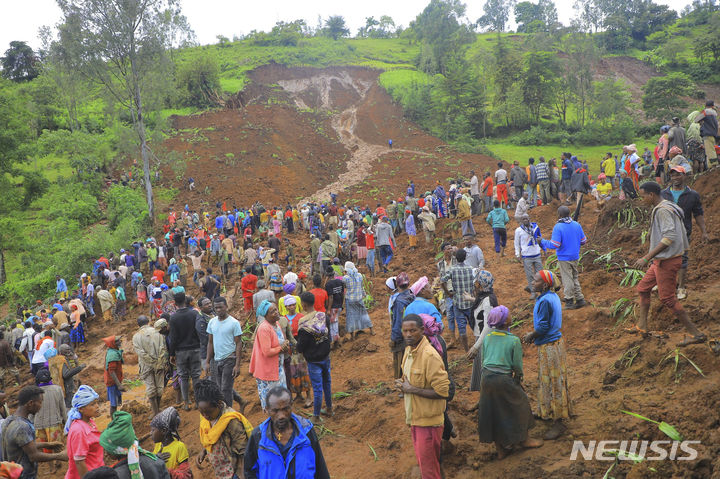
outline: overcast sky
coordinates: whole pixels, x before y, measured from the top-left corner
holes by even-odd
[[[386,15],[391,16],[397,25],[406,26],[428,4],[430,0],[363,0],[359,1],[337,0],[266,0],[258,1],[236,0],[181,0],[183,11],[201,44],[215,43],[217,34],[230,38],[247,33],[252,30],[267,31],[279,20],[290,21],[300,18],[305,19],[309,25],[316,26],[318,14],[325,18],[331,15],[343,15],[354,36],[366,17]],[[39,47],[38,29],[44,25],[54,26],[62,17],[55,0],[0,0],[2,4],[2,18],[0,22],[0,52],[5,52],[10,41],[21,40],[28,42],[34,49]],[[574,0],[555,0],[561,22],[567,25],[574,14],[572,7]],[[473,22],[482,15],[484,0],[466,0],[468,18]],[[658,3],[669,5],[679,11],[692,0],[654,0]]]

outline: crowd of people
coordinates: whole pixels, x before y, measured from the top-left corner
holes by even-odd
[[[536,420],[523,384],[523,342],[538,347],[537,406],[535,416],[550,422],[544,441],[561,437],[573,412],[562,328],[563,311],[587,307],[580,283],[579,253],[588,240],[578,219],[585,203],[594,197],[597,212],[614,196],[631,201],[639,196],[651,210],[649,252],[634,265],[648,270],[637,288],[639,303],[638,323],[625,331],[647,337],[665,334],[648,328],[648,310],[655,285],[663,305],[672,310],[690,334],[679,346],[707,341],[684,310],[689,243],[694,218],[704,240],[708,240],[700,195],[686,185],[694,169],[703,170],[712,151],[704,144],[701,159],[697,139],[674,120],[673,127],[663,127],[654,162],[651,155],[639,156],[635,145],[624,146],[620,159],[608,152],[595,179],[577,156],[562,152],[560,159],[530,158],[525,167],[498,162],[496,171],[454,180],[419,194],[410,180],[404,195],[375,206],[352,207],[339,203],[334,193],[327,203],[312,202],[267,208],[258,202],[246,209],[217,202],[215,214],[184,207],[181,212],[170,211],[158,241],[153,235],[95,260],[90,270],[71,282],[57,275],[54,300],[16,308],[17,322],[0,332],[0,388],[22,382],[21,368],[28,368],[36,385],[20,389],[17,410],[1,423],[1,459],[22,466],[21,479],[34,479],[38,462],[67,463],[66,478],[141,477],[187,479],[193,476],[188,450],[178,434],[182,414],[175,407],[161,408],[164,389],[173,388],[177,407],[184,412],[197,408],[202,418],[197,432],[204,450],[195,460],[199,469],[208,464],[218,479],[274,477],[330,477],[314,426],[333,416],[331,352],[362,333],[376,334],[367,308],[373,303],[368,278],[384,273],[395,386],[401,396],[422,478],[441,478],[441,456],[458,433],[447,410],[457,388],[448,367],[448,349],[461,348],[472,363],[470,390],[479,392],[476,408],[480,442],[495,444],[499,459],[519,448],[538,447],[544,442],[528,435]],[[528,283],[525,289],[534,303],[532,331],[519,338],[510,332],[511,313],[494,291],[494,277],[475,238],[478,217],[491,227],[497,259],[505,256],[510,222],[517,222],[511,241]],[[121,410],[125,386],[123,343],[131,342],[153,417],[150,425],[154,451],[144,450],[134,432],[131,415]],[[413,282],[406,271],[392,271],[400,237],[406,234],[409,251],[416,249],[419,229],[427,244],[434,244],[437,219],[449,217],[462,241],[442,240],[440,261]],[[109,331],[131,313],[139,327],[128,342],[118,334],[105,337],[104,390],[99,393],[74,378],[85,368],[76,355],[84,349],[90,331]],[[269,417],[255,428],[243,414],[251,400],[234,389],[235,380],[245,368],[256,379],[258,403]],[[550,239],[545,238],[531,216],[535,207],[560,202]],[[110,405],[111,422],[101,434],[94,421],[102,392]],[[542,258],[552,250],[558,259],[555,272],[544,267]],[[695,126],[716,120],[710,104]],[[307,250],[295,250],[304,235],[310,241]],[[253,343],[248,363],[243,363],[245,344]],[[301,402],[311,421],[293,411]],[[103,451],[117,463],[106,468]],[[199,298],[189,295],[193,284]]]

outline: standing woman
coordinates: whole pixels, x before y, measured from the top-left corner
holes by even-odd
[[[72,399],[72,408],[69,412],[67,422],[64,429],[67,436],[68,470],[64,479],[80,479],[89,471],[104,466],[104,459],[103,450],[100,444],[100,432],[97,428],[94,419],[98,414],[98,402],[99,396],[90,386],[81,385]]]
[[[295,395],[295,400],[302,399],[302,393],[307,394],[304,405],[305,409],[313,405],[313,401],[310,394],[311,390],[311,384],[309,376],[307,363],[304,357],[297,347],[297,339],[299,328],[299,324],[304,315],[297,312],[297,301],[295,296],[291,296],[286,299],[285,304],[287,311],[286,317],[288,324],[288,328],[291,335],[287,337],[291,341],[292,353],[289,362],[290,389]]]
[[[70,332],[70,339],[73,350],[79,350],[81,344],[85,342],[84,328],[80,312],[78,309],[77,305],[73,304],[71,307],[71,322],[73,325],[72,329]]]
[[[532,342],[538,347],[538,366],[539,388],[538,397],[540,418],[553,421],[553,425],[543,437],[547,440],[554,440],[561,436],[566,429],[562,419],[569,419],[572,411],[568,388],[566,351],[561,331],[562,325],[562,307],[560,299],[554,291],[559,287],[555,276],[550,270],[541,270],[534,276],[533,289],[540,293],[536,301],[533,313],[534,321],[534,330],[524,336],[523,341],[528,344]]]
[[[528,447],[540,447],[544,442],[528,437],[528,430],[534,426],[534,420],[528,398],[521,385],[523,375],[522,348],[520,339],[509,332],[508,323],[509,311],[507,307],[501,305],[491,309],[487,319],[487,329],[491,330],[484,340],[482,348],[482,364],[483,368],[481,392],[478,407],[478,429],[480,442],[487,443],[495,442],[498,459],[504,458],[514,446]]]
[[[351,341],[355,338],[359,330],[369,329],[371,335],[374,335],[373,325],[363,301],[366,295],[363,283],[364,279],[362,274],[358,272],[354,264],[348,261],[344,264],[345,275],[342,279],[346,290],[345,298],[346,302],[346,330],[351,336]]]
[[[499,304],[493,288],[494,282],[494,277],[489,271],[481,270],[475,276],[476,299],[472,309],[472,313],[474,321],[473,334],[476,339],[475,343],[469,350],[466,358],[473,361],[470,386],[470,391],[480,391],[481,386],[482,368],[482,344],[490,329],[486,324],[489,314],[493,308],[497,307]]]
[[[277,306],[265,299],[258,308],[258,315],[264,316],[265,320],[257,328],[249,369],[250,373],[255,377],[262,409],[265,410],[267,392],[274,387],[279,386],[287,387],[285,373],[283,365],[284,355],[289,352],[289,343],[284,337],[281,329],[278,324],[280,317]]]

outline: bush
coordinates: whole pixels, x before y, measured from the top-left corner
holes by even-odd
[[[50,222],[60,224],[70,221],[74,221],[81,227],[86,227],[99,220],[101,215],[97,199],[88,192],[77,183],[58,185],[41,198],[34,202],[33,207],[41,209]]]
[[[534,126],[527,130],[526,130],[509,138],[511,144],[523,146],[538,146],[548,144],[569,144],[571,138],[569,133],[563,130],[549,131],[540,126]]]
[[[207,54],[197,54],[179,66],[176,77],[176,82],[180,97],[181,105],[188,106],[202,108],[216,105],[215,99],[220,88],[220,83],[219,76],[220,70],[217,58],[213,55]]]
[[[633,120],[629,117],[625,116],[614,120],[607,125],[597,122],[592,122],[585,125],[585,127],[573,135],[572,139],[574,144],[583,145],[623,144],[629,144],[637,135],[637,129]]]
[[[143,194],[138,190],[118,185],[114,185],[106,192],[107,214],[109,227],[114,230],[126,219],[134,219],[140,225],[147,226],[149,217],[146,203]]]

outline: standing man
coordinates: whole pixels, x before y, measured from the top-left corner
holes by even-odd
[[[470,322],[472,315],[472,308],[475,299],[474,290],[474,285],[473,268],[465,263],[467,254],[464,249],[460,249],[455,253],[457,264],[453,266],[441,278],[445,294],[452,295],[453,299],[454,316],[456,321],[461,343],[466,353],[469,349],[466,331],[467,326]],[[452,294],[447,288],[447,282],[449,279],[452,283]]]
[[[456,325],[453,308],[453,299],[451,295],[453,291],[451,279],[446,282],[446,287],[449,293],[444,295],[444,300],[445,312],[447,319],[451,337],[450,342],[447,346],[448,348],[455,347],[455,343],[457,339],[455,331],[456,331]],[[446,242],[440,247],[443,252],[443,257],[438,261],[437,266],[439,277],[443,277],[444,274],[449,271],[451,267],[457,263],[454,254],[454,249],[452,244]]]
[[[186,296],[184,292],[174,293],[174,299],[177,310],[171,317],[169,323],[169,353],[171,363],[176,364],[180,381],[180,386],[185,411],[190,410],[189,388],[191,377],[194,387],[201,375],[200,344],[196,329],[197,311],[186,305]]]
[[[393,355],[393,367],[394,377],[396,380],[402,378],[402,360],[405,349],[405,345],[402,333],[402,325],[405,308],[414,301],[415,297],[409,288],[410,284],[409,276],[405,272],[401,272],[395,279],[395,282],[398,292],[390,309],[391,321],[391,331],[390,348]]]
[[[543,204],[544,205],[548,204],[552,198],[550,184],[551,175],[548,164],[543,156],[539,156],[539,163],[535,166],[537,183],[540,190],[539,194]],[[532,206],[536,206],[537,202],[536,200]]]
[[[393,256],[393,248],[397,247],[393,232],[388,220],[387,216],[383,216],[376,228],[376,245],[378,252],[380,265],[385,273],[389,272],[387,267]]]
[[[213,301],[206,297],[202,297],[198,302],[198,304],[200,311],[197,318],[195,327],[200,343],[200,350],[201,366],[204,372],[207,369],[208,364],[207,359],[207,353],[209,338],[207,328],[213,314]]]
[[[212,364],[212,378],[220,388],[226,405],[233,405],[233,399],[237,399],[240,405],[240,413],[242,414],[247,403],[233,389],[234,379],[240,374],[242,353],[242,329],[239,321],[229,315],[227,302],[224,297],[216,297],[213,302],[216,316],[211,319],[207,327],[208,340],[205,373],[208,374],[209,370],[208,366]]]
[[[533,288],[533,281],[536,273],[542,269],[541,246],[542,237],[539,227],[536,223],[531,223],[528,215],[524,214],[517,218],[521,225],[515,231],[514,237],[515,257],[522,261],[528,285],[524,289],[531,294],[532,299],[536,299],[536,293]]]
[[[27,386],[20,391],[18,395],[19,406],[14,414],[7,417],[3,424],[2,439],[2,456],[4,460],[18,464],[23,468],[18,479],[36,479],[38,470],[38,462],[68,461],[67,452],[63,450],[57,453],[45,453],[43,449],[62,449],[62,442],[52,443],[42,443],[42,449],[36,444],[36,430],[28,416],[38,414],[42,406],[44,390],[37,386]]]
[[[508,176],[507,172],[503,167],[503,162],[497,162],[498,169],[496,171],[494,176],[497,187],[497,199],[501,204],[504,209],[508,206],[508,201],[507,182]]]
[[[481,249],[475,242],[475,236],[465,236],[464,239],[465,243],[464,250],[466,253],[466,257],[465,261],[467,265],[474,269],[478,268],[483,269],[485,266],[485,262],[483,253]]]
[[[137,319],[137,323],[140,328],[133,336],[132,343],[138,358],[139,374],[146,387],[146,393],[154,415],[159,413],[161,399],[165,383],[164,377],[168,356],[165,339],[154,327],[149,325],[149,320],[147,316],[141,314]]]
[[[65,280],[58,275],[56,275],[56,296],[60,299],[68,299],[68,290],[67,285]]]
[[[700,134],[703,140],[704,147],[705,151],[706,159],[709,165],[711,160],[717,162],[717,154],[715,150],[716,138],[718,134],[718,122],[717,113],[713,100],[706,100],[705,109],[696,116],[695,122],[700,123]]]
[[[481,203],[480,199],[478,178],[476,175],[474,170],[470,171],[471,178],[469,183],[470,189],[470,193],[473,199],[472,208],[472,215],[475,216],[481,214]]]
[[[535,159],[531,157],[528,161],[528,165],[526,169],[528,180],[528,200],[530,204],[530,208],[537,206],[537,182],[538,182],[536,169],[534,163],[535,163]]]
[[[674,166],[670,171],[671,186],[662,191],[661,197],[665,200],[671,201],[679,206],[684,212],[683,222],[686,231],[689,245],[692,228],[692,222],[693,216],[701,231],[703,243],[707,243],[709,240],[704,219],[704,213],[700,196],[697,192],[691,189],[687,185],[687,171],[681,166]],[[682,255],[682,263],[678,275],[677,297],[679,301],[687,298],[687,290],[685,285],[688,263],[688,251],[686,250]]]
[[[570,209],[566,206],[562,206],[557,209],[559,218],[553,229],[551,240],[541,239],[541,246],[545,249],[555,249],[563,285],[566,309],[579,309],[587,305],[584,299],[578,277],[578,263],[581,244],[586,244],[587,239],[580,224],[570,218]]]
[[[682,265],[682,256],[690,248],[685,228],[682,208],[670,201],[663,199],[659,183],[649,181],[640,185],[640,195],[647,205],[653,207],[650,223],[650,252],[635,262],[634,267],[638,269],[649,265],[649,268],[637,286],[640,302],[637,325],[625,330],[631,333],[639,333],[646,338],[648,334],[647,320],[651,302],[651,290],[657,285],[659,298],[664,305],[673,312],[692,336],[677,344],[678,347],[705,342],[707,338],[691,321],[688,314],[676,297],[676,284],[677,274]]]
[[[403,378],[395,380],[395,385],[404,395],[406,422],[410,427],[415,452],[422,479],[441,479],[442,475],[440,464],[440,454],[446,402],[449,392],[450,381],[441,356],[424,335],[423,319],[419,315],[411,314],[402,319],[402,332],[406,345],[402,363]]]
[[[483,199],[483,212],[490,212],[491,208],[494,186],[493,178],[490,172],[488,170],[484,175],[484,180],[481,188]],[[457,196],[456,199],[457,202]]]
[[[668,133],[668,152],[675,146],[681,149],[682,154],[685,155],[686,151],[686,133],[684,128],[680,125],[680,121],[678,117],[672,117],[672,125]]]
[[[524,187],[527,182],[527,176],[524,170],[520,167],[518,161],[514,161],[513,166],[510,172],[510,180],[512,181],[514,189],[514,197],[517,202],[523,195]]]
[[[249,438],[244,459],[244,479],[298,477],[318,479],[331,479],[322,452],[319,440],[311,422],[307,419],[292,412],[292,394],[286,387],[278,386],[269,390],[265,399],[267,405],[266,410],[269,417],[254,429]]]

